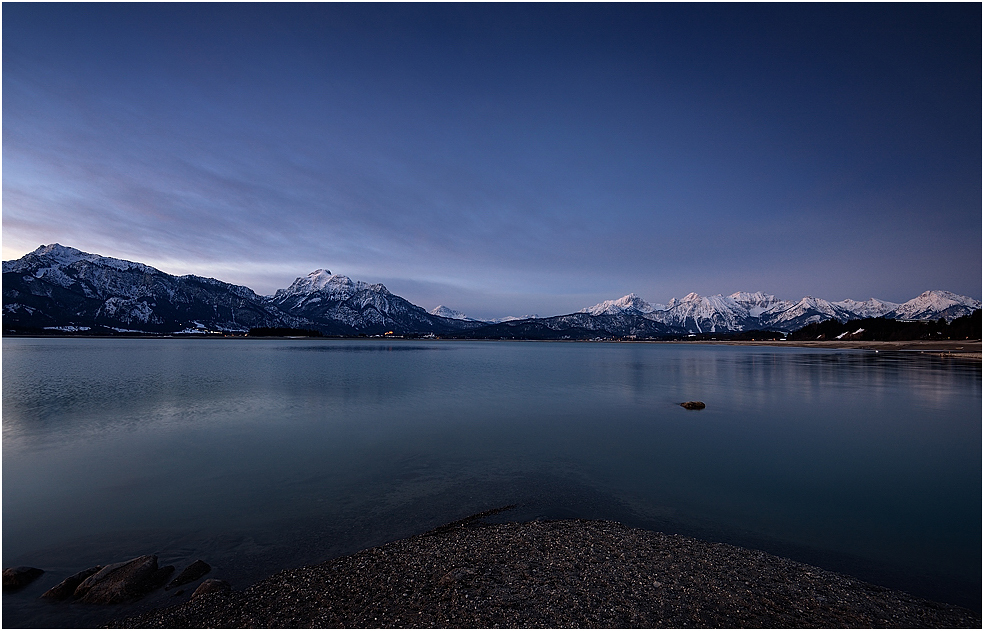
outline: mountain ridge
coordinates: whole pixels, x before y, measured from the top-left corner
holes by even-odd
[[[607,300],[580,311],[586,313],[637,313],[661,323],[686,329],[690,333],[732,332],[764,329],[789,332],[817,322],[833,319],[843,322],[855,319],[882,317],[894,319],[936,320],[942,318],[949,322],[958,317],[970,314],[981,307],[981,301],[942,290],[929,290],[902,304],[872,298],[862,301],[847,299],[835,302],[807,295],[797,302],[777,299],[773,294],[736,292],[728,296],[718,295],[704,297],[692,292],[681,299],[673,298],[666,306],[647,303],[634,294],[629,294],[618,300]]]
[[[328,335],[417,334],[495,336],[540,335],[560,339],[582,339],[593,336],[645,337],[767,329],[788,332],[832,318],[841,321],[872,317],[912,320],[952,320],[980,308],[979,300],[940,290],[929,290],[903,304],[874,299],[831,301],[809,295],[794,303],[763,292],[736,292],[730,295],[702,296],[692,293],[663,305],[650,303],[633,293],[583,309],[575,313],[547,317],[529,316],[480,321],[443,306],[429,312],[386,289],[385,285],[365,283],[322,268],[296,278],[290,286],[278,290],[271,296],[260,296],[247,287],[195,275],[175,276],[141,263],[93,254],[57,244],[43,245],[22,258],[3,262],[3,317],[5,325],[71,331],[101,326],[112,330],[155,333],[216,331],[241,332],[260,327],[282,327],[312,329]]]

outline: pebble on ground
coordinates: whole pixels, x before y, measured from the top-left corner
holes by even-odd
[[[452,628],[581,627],[634,628],[795,628],[800,627],[875,628],[981,628],[981,616],[963,608],[933,602],[755,550],[631,528],[613,522],[574,520],[489,524],[465,521],[317,565],[284,570],[241,591],[208,594],[186,603],[117,622],[112,626],[154,628],[269,628],[273,627]]]

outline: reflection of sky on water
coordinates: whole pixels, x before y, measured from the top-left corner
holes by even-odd
[[[966,558],[980,558],[981,364],[868,352],[694,345],[382,341],[70,340],[4,340],[3,423],[4,554],[20,563],[77,541],[136,531],[251,537],[261,533],[291,550],[317,549],[313,559],[296,552],[297,563],[318,560],[328,530],[336,553],[410,534],[494,506],[519,502],[518,518],[541,516],[615,518],[632,524],[768,548],[885,582],[908,572],[909,590],[943,583],[950,592],[979,593],[979,563],[967,573]],[[707,402],[707,410],[690,413],[677,405],[693,398]]]

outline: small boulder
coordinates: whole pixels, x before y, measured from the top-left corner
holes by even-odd
[[[79,585],[87,578],[101,570],[104,566],[94,566],[73,575],[65,579],[57,585],[42,594],[41,598],[56,600],[64,600],[72,596]]]
[[[231,585],[226,581],[218,579],[208,579],[203,581],[193,593],[190,600],[193,600],[206,594],[220,592],[227,592],[231,591]]]
[[[158,567],[156,555],[145,555],[124,562],[108,565],[82,581],[73,593],[74,598],[81,602],[92,604],[116,604],[138,599],[154,589],[163,585],[174,570],[173,566]]]
[[[169,582],[165,588],[167,590],[192,582],[205,575],[211,570],[211,566],[200,559],[195,561],[179,573],[174,579]]]
[[[700,401],[689,401],[679,404],[683,407],[688,410],[698,410],[703,409],[706,407],[704,402]]]
[[[23,566],[5,568],[2,573],[3,579],[3,591],[13,591],[21,589],[35,580],[43,574],[44,570],[38,568]]]

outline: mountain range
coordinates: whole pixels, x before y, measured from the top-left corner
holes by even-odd
[[[487,321],[473,319],[441,305],[430,312],[388,291],[385,286],[357,281],[319,268],[271,296],[261,296],[246,287],[194,275],[174,276],[143,264],[91,254],[57,244],[43,246],[17,260],[3,262],[3,324],[6,329],[51,329],[69,332],[103,329],[149,333],[240,332],[259,327],[305,328],[328,335],[429,334],[482,338],[588,339],[598,337],[651,337],[760,329],[789,332],[810,324],[832,319],[842,321],[873,317],[912,320],[952,320],[980,308],[980,301],[944,291],[928,291],[902,304],[875,299],[832,302],[809,296],[793,303],[762,292],[704,296],[693,293],[665,304],[652,304],[633,294],[588,307],[576,313],[545,318],[526,316]]]
[[[3,262],[3,325],[76,331],[102,327],[120,332],[187,333],[206,331],[240,332],[259,327],[305,328],[331,335],[346,335],[394,333],[447,333],[469,327],[464,321],[434,316],[389,291],[381,284],[372,285],[321,269],[296,279],[290,287],[278,290],[273,296],[260,296],[248,288],[192,275],[174,276],[143,264],[85,253],[73,248],[55,244],[43,246],[17,260]]]
[[[810,324],[832,319],[844,321],[879,317],[902,320],[936,320],[942,318],[949,322],[958,317],[970,314],[981,306],[980,301],[946,291],[932,290],[904,303],[897,303],[871,298],[865,301],[845,300],[834,302],[809,296],[795,302],[777,299],[773,294],[737,292],[728,296],[718,295],[704,297],[692,292],[681,299],[674,298],[667,305],[650,303],[633,293],[616,300],[607,300],[577,312],[594,317],[636,316],[689,333],[737,332],[751,330],[794,331]],[[452,318],[473,320],[454,310],[441,306],[431,312]],[[488,323],[498,323],[521,318],[505,318]]]
[[[866,301],[844,300],[838,302],[807,296],[796,302],[777,299],[773,294],[738,292],[728,295],[701,296],[693,292],[681,299],[674,298],[666,305],[648,303],[632,293],[617,300],[606,301],[581,311],[592,314],[635,313],[658,322],[682,328],[692,333],[732,332],[756,329],[782,331],[791,331],[816,322],[831,319],[842,321],[875,317],[884,317],[898,319],[937,319],[942,316],[948,320],[970,313],[980,305],[979,301],[943,291],[928,291],[914,299],[902,304],[872,298]]]

